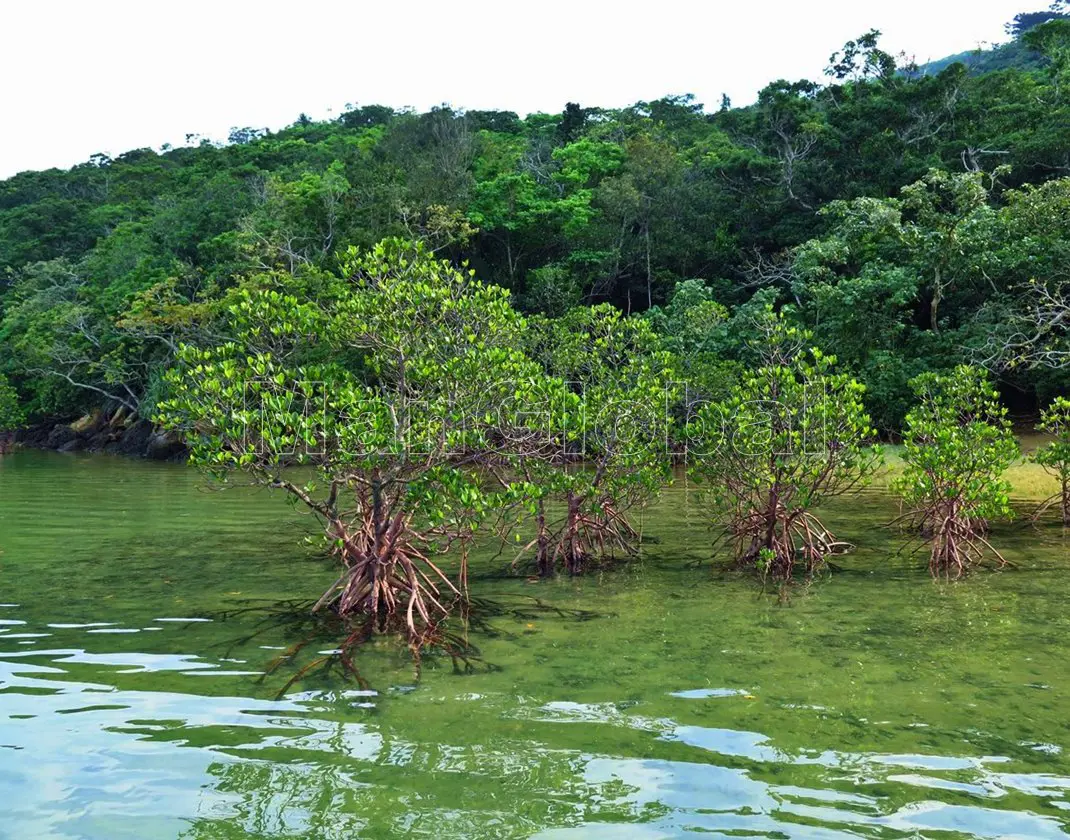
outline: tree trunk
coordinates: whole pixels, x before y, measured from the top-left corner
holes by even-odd
[[[938,313],[943,294],[942,289],[942,272],[939,266],[935,269],[934,280],[934,288],[931,301],[930,314],[930,322],[931,330],[935,333],[939,331],[938,322]]]
[[[1064,526],[1070,526],[1070,476],[1067,476],[1062,479],[1061,492],[1061,498],[1062,518]]]
[[[550,550],[545,511],[545,503],[541,498],[538,503],[536,520],[537,526],[536,561],[539,576],[545,578],[552,577],[554,573],[553,560]]]
[[[565,530],[565,541],[564,560],[566,569],[570,575],[576,575],[582,573],[584,564],[586,560],[586,552],[583,546],[580,517],[580,498],[570,491],[567,495],[567,516]]]
[[[652,308],[652,277],[651,254],[651,247],[649,221],[644,224],[645,232],[646,258],[647,304],[647,309]]]

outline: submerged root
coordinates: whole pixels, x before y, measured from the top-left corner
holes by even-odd
[[[773,512],[751,510],[736,516],[730,523],[724,535],[733,543],[737,567],[757,570],[762,577],[784,582],[794,579],[797,568],[801,566],[807,576],[812,576],[827,569],[829,557],[847,553],[855,548],[851,544],[838,540],[815,515],[806,511],[789,511],[782,507]]]
[[[939,501],[926,508],[908,512],[899,517],[891,523],[914,530],[930,547],[929,571],[935,579],[960,579],[991,557],[999,568],[1008,565],[1008,560],[987,540],[988,524],[986,520],[969,516],[963,512],[956,499]]]
[[[429,551],[425,541],[411,529],[408,518],[400,512],[381,526],[367,521],[355,532],[351,532],[341,523],[333,523],[332,532],[346,568],[315,605],[313,611],[329,608],[344,618],[354,620],[374,633],[402,633],[415,655],[439,636],[440,626],[464,599],[463,560],[461,582],[457,585],[428,557]]]
[[[553,545],[551,563],[553,567],[561,566],[570,575],[583,574],[593,562],[617,558],[618,554],[633,558],[638,554],[640,541],[638,533],[623,515],[606,502],[594,514],[583,514],[578,511],[571,512]]]
[[[593,510],[585,511],[580,499],[569,499],[566,515],[556,527],[549,524],[544,512],[537,517],[537,536],[523,547],[513,561],[514,568],[529,552],[533,554],[536,571],[540,577],[551,577],[560,569],[570,575],[581,575],[596,563],[614,560],[621,556],[631,558],[638,555],[641,543],[641,535],[631,524],[626,516],[609,501],[603,501]]]
[[[297,683],[314,675],[321,680],[328,679],[333,671],[338,671],[343,679],[355,681],[362,690],[370,690],[370,685],[360,672],[355,663],[355,655],[366,644],[382,634],[373,627],[369,620],[351,628],[351,632],[342,641],[337,649],[321,655],[298,668],[280,688],[275,697],[281,698]],[[418,646],[410,641],[409,646],[413,659],[415,679],[419,678],[424,657],[429,654],[449,656],[455,673],[471,673],[480,659],[480,652],[463,637],[440,629],[422,637]],[[282,665],[294,663],[302,651],[314,639],[307,639],[292,646],[269,664],[262,679],[270,678]]]
[[[577,622],[585,622],[606,617],[611,614],[576,608],[560,607],[535,596],[513,596],[509,598],[483,599],[472,599],[466,619],[473,629],[483,632],[491,631],[490,619],[506,617],[522,621],[528,621],[548,617]]]
[[[418,673],[424,656],[430,650],[450,656],[456,670],[471,671],[478,652],[463,638],[446,630],[447,619],[463,608],[466,600],[466,558],[462,555],[460,575],[455,583],[431,558],[432,542],[411,527],[410,518],[402,512],[387,517],[381,509],[368,509],[356,528],[338,519],[329,522],[328,534],[344,566],[343,572],[306,612],[323,620],[317,631],[292,647],[267,668],[268,676],[284,663],[293,663],[309,642],[324,640],[323,627],[329,627],[337,648],[300,667],[281,690],[282,694],[315,671],[329,672],[333,668],[364,684],[353,658],[358,649],[377,638],[395,636],[405,642]]]
[[[494,667],[482,662],[480,651],[466,636],[451,632],[444,627],[427,628],[416,645],[401,632],[383,632],[371,618],[343,618],[333,608],[312,612],[313,601],[286,600],[279,602],[250,602],[239,608],[213,613],[207,616],[220,621],[257,618],[253,631],[229,642],[225,649],[227,655],[268,633],[272,637],[279,633],[300,638],[267,662],[259,681],[264,682],[277,675],[290,670],[288,678],[275,695],[280,698],[298,683],[311,678],[324,681],[335,675],[366,690],[371,687],[356,664],[357,654],[369,644],[394,638],[403,641],[412,656],[417,679],[425,657],[449,657],[455,672],[468,674],[481,665],[489,669]],[[307,659],[308,651],[319,651],[312,659]],[[333,647],[327,651],[321,650],[326,644]]]
[[[205,615],[220,622],[238,620],[255,622],[252,631],[228,642],[223,649],[227,656],[265,635],[271,638],[280,633],[300,638],[268,661],[260,678],[261,683],[285,675],[285,681],[275,693],[280,699],[297,684],[307,680],[327,681],[333,677],[355,684],[364,691],[372,688],[357,666],[357,656],[368,644],[388,639],[371,620],[344,619],[331,609],[312,612],[313,601],[294,599],[275,602],[253,599],[244,602],[238,607]],[[419,679],[422,665],[426,658],[449,658],[455,674],[469,673],[479,670],[497,671],[496,666],[483,660],[480,649],[467,638],[470,630],[490,637],[503,635],[493,624],[494,619],[503,618],[528,622],[545,618],[573,622],[585,622],[606,616],[593,611],[560,607],[535,597],[516,596],[508,599],[470,599],[458,613],[464,633],[452,632],[440,625],[423,636],[419,647],[413,650],[415,677]],[[333,645],[332,650],[322,651],[324,645]],[[318,651],[312,658],[308,659],[309,651]]]
[[[1060,515],[1060,521],[1064,528],[1070,527],[1070,491],[1062,490],[1043,501],[1029,517],[1030,521],[1034,524],[1038,524],[1054,507]]]

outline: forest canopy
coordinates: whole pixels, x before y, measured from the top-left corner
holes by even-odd
[[[366,251],[389,236],[408,239],[510,293],[519,310],[555,318],[579,306],[608,304],[649,324],[692,389],[715,393],[723,372],[749,359],[748,314],[773,307],[839,359],[839,369],[864,383],[866,408],[881,433],[898,434],[912,399],[909,382],[921,373],[978,362],[991,368],[1011,409],[1032,411],[1066,388],[1070,195],[1070,22],[1057,8],[1037,18],[1019,14],[1009,31],[1020,60],[994,72],[971,72],[960,62],[929,73],[883,51],[873,31],[835,51],[823,80],[775,80],[750,105],[709,110],[686,94],[612,110],[569,102],[558,114],[458,110],[444,105],[423,113],[377,105],[351,106],[335,121],[298,120],[280,132],[235,127],[225,145],[192,139],[182,148],[139,149],[111,158],[100,154],[73,169],[25,172],[0,183],[0,368],[30,417],[73,417],[94,407],[153,417],[181,345],[209,347],[224,341],[224,315],[237,300],[267,292],[316,300],[350,248]]]

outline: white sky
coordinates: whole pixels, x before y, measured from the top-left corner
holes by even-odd
[[[693,93],[712,110],[726,91],[736,105],[750,102],[760,88],[775,78],[820,78],[830,52],[872,27],[884,31],[883,47],[894,54],[904,50],[921,62],[1003,39],[1002,25],[1019,12],[1046,8],[1050,0],[773,0],[617,2],[484,0],[373,0],[279,2],[235,0],[0,0],[0,179],[25,169],[72,166],[98,151],[116,155],[133,148],[183,143],[187,132],[224,140],[232,126],[283,128],[304,111],[317,119],[341,112],[347,102],[425,108],[445,102],[462,108],[558,112],[567,100],[613,108],[674,93]]]

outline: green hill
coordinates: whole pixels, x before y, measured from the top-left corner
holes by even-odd
[[[1044,63],[1044,57],[1017,40],[1005,44],[997,45],[991,48],[966,51],[923,64],[918,67],[918,75],[934,75],[938,74],[953,64],[960,63],[966,66],[972,75],[979,75],[1009,69],[1016,69],[1028,71],[1040,69]]]
[[[627,313],[660,309],[668,343],[703,355],[685,363],[696,371],[743,352],[749,314],[768,304],[785,307],[866,384],[870,408],[885,428],[895,428],[904,413],[911,376],[977,358],[1009,324],[1008,301],[1030,280],[1070,276],[1070,21],[1059,21],[1040,39],[1036,30],[972,63],[907,77],[870,33],[846,45],[830,69],[831,81],[773,79],[752,105],[707,109],[684,94],[613,109],[568,103],[558,114],[435,108],[425,113],[367,104],[326,122],[303,117],[279,132],[237,127],[226,142],[96,156],[72,169],[25,172],[0,183],[0,368],[33,418],[115,408],[151,417],[180,343],[207,346],[225,339],[230,309],[248,290],[280,290],[297,298],[317,295],[337,277],[347,248],[367,249],[387,236],[422,240],[443,258],[470,265],[480,279],[506,287],[522,309],[555,317],[575,306],[609,301]],[[1064,385],[1069,367],[1061,373],[1026,371],[1007,379],[1027,403]],[[1026,44],[1046,54],[1043,66]],[[703,303],[693,313],[680,301]],[[715,324],[722,310],[734,320]]]
[[[1070,15],[1053,9],[1043,12],[1021,13],[1005,27],[1012,38],[1009,42],[992,46],[988,48],[966,51],[922,64],[918,68],[919,75],[936,75],[957,62],[965,65],[973,76],[1009,69],[1036,70],[1044,66],[1046,60],[1041,53],[1025,44],[1022,38],[1026,33],[1051,20],[1070,19]]]

